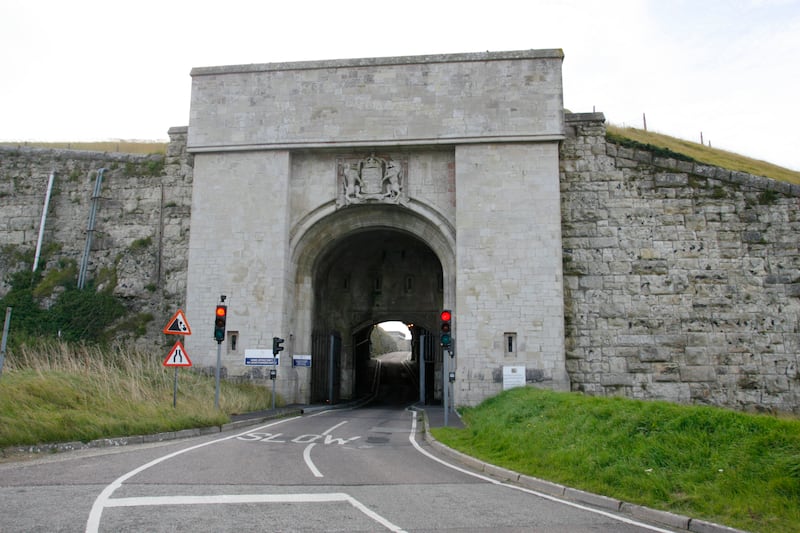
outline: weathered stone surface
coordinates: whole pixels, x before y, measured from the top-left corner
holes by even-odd
[[[603,155],[581,151],[582,173],[561,173],[563,240],[569,259],[565,274],[568,368],[573,389],[599,394],[625,394],[635,397],[701,402],[747,409],[771,409],[800,412],[800,378],[797,374],[800,312],[800,257],[796,237],[800,228],[799,187],[716,167],[654,157],[652,165],[632,165],[633,151],[610,144]],[[572,153],[591,136],[601,144],[606,140],[597,129],[601,116],[566,119],[573,133],[564,143],[562,153]],[[613,262],[605,259],[608,242],[585,228],[589,224],[596,228],[601,225],[616,228],[617,250]],[[593,187],[613,169],[627,169],[612,186],[618,195],[612,209],[605,189]],[[627,372],[638,377],[629,382],[608,370],[620,356],[628,359]],[[606,219],[584,216],[603,208]],[[774,198],[764,202],[763,191],[774,191]]]
[[[92,194],[99,169],[105,168],[97,206],[95,231],[88,259],[87,280],[98,280],[98,289],[108,288],[107,283],[114,283],[113,293],[125,299],[131,313],[147,313],[153,317],[144,336],[128,338],[146,347],[164,343],[161,331],[166,321],[185,301],[186,270],[192,183],[192,159],[185,151],[186,128],[173,128],[167,157],[79,151],[0,147],[0,191],[9,191],[0,195],[0,268],[3,272],[17,271],[22,265],[11,263],[15,251],[32,252],[36,246],[49,175],[55,171],[54,184],[43,236],[43,249],[54,248],[57,252],[42,256],[48,263],[39,265],[40,269],[56,266],[61,259],[71,259],[79,265],[84,252]],[[2,282],[0,297],[10,288]]]
[[[800,229],[800,187],[738,172],[660,157],[606,142],[603,114],[566,115],[562,144],[544,142],[512,148],[501,145],[457,152],[452,146],[423,146],[403,149],[409,168],[408,193],[428,201],[422,209],[441,213],[437,233],[458,235],[461,264],[480,289],[463,295],[478,310],[474,317],[495,313],[488,295],[536,301],[543,292],[552,305],[533,307],[514,303],[503,320],[516,317],[536,340],[524,343],[525,357],[541,366],[526,368],[533,381],[551,381],[554,372],[540,356],[545,351],[557,351],[564,336],[566,368],[573,391],[705,403],[743,409],[800,412],[800,253],[796,242]],[[172,128],[166,157],[0,147],[0,270],[7,273],[21,267],[9,249],[34,250],[48,176],[55,168],[56,180],[44,235],[45,244],[57,244],[60,250],[48,256],[50,268],[61,259],[81,260],[92,189],[99,168],[106,168],[88,277],[95,280],[103,269],[114,271],[115,294],[124,297],[133,311],[154,315],[142,343],[163,344],[162,326],[170,315],[185,303],[195,156],[187,152],[187,128]],[[252,215],[263,218],[263,229],[252,236],[238,235],[232,225],[226,254],[252,256],[254,269],[271,273],[267,283],[241,271],[231,274],[247,288],[264,301],[271,320],[285,320],[278,303],[286,296],[282,268],[272,263],[285,247],[272,248],[271,220],[285,216],[294,229],[308,223],[337,195],[328,173],[339,153],[311,149],[295,153],[278,151],[269,158],[257,156],[236,171],[251,178],[252,186],[281,196],[298,208],[282,214],[270,211],[240,190],[197,200],[212,203],[230,195],[232,221]],[[477,317],[470,325],[477,337],[456,359],[473,362],[457,370],[464,379],[463,398],[473,401],[500,390],[490,371],[477,367],[477,361],[501,345],[496,330]],[[520,212],[522,203],[502,187],[509,183],[523,190],[535,183],[549,200],[560,196],[561,212]],[[469,218],[464,206],[489,202],[498,213],[510,204],[514,211],[497,218]],[[563,294],[552,289],[554,280],[535,275],[540,266],[563,270]],[[406,230],[428,244],[435,242],[431,225],[407,223]],[[463,163],[500,163],[500,173],[463,171]],[[211,274],[225,267],[198,248],[192,252]],[[284,190],[262,182],[266,174],[296,177]],[[213,153],[204,153],[199,164],[208,169],[226,170]],[[494,230],[513,221],[501,247],[491,247]],[[320,230],[309,245],[323,246],[336,234],[334,229]],[[540,161],[539,174],[529,174],[524,156]],[[551,132],[558,121],[552,113],[540,132]],[[456,177],[474,175],[474,182],[459,187]],[[353,217],[354,228],[379,219]],[[163,158],[164,168],[154,176],[149,170]],[[301,276],[295,282],[308,289],[313,280]],[[226,367],[235,368],[239,355],[225,360]],[[226,288],[210,292],[208,306]],[[548,256],[562,244],[564,257]],[[560,155],[560,167],[543,171]],[[492,368],[508,362],[500,356]],[[0,296],[9,288],[0,281]],[[312,262],[311,254],[298,259]]]

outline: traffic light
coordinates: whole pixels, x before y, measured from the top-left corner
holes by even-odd
[[[284,341],[284,339],[277,337],[273,337],[273,355],[276,356],[282,351],[285,349],[282,345]]]
[[[445,349],[450,349],[452,342],[452,331],[451,324],[452,314],[450,310],[443,310],[440,315],[440,340],[441,346]]]
[[[225,337],[226,322],[227,314],[227,306],[221,304],[216,306],[214,326],[214,339],[219,343],[223,342]]]

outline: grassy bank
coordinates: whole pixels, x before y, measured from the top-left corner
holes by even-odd
[[[146,155],[153,154],[166,154],[167,141],[136,141],[118,140],[116,141],[80,142],[39,142],[35,141],[27,142],[2,142],[0,145],[16,147],[24,147],[54,149],[83,150],[88,151],[110,152]]]
[[[677,405],[661,402],[644,402],[620,398],[589,397],[573,393],[556,393],[530,388],[516,388],[486,401],[477,407],[463,410],[466,429],[438,428],[433,430],[434,436],[448,446],[496,465],[529,475],[630,502],[759,532],[800,532],[800,420],[748,414],[715,408]]]
[[[658,133],[634,128],[608,125],[607,130],[607,137],[613,142],[630,146],[639,146],[657,153],[660,149],[677,153],[697,162],[732,170],[770,178],[795,184],[800,184],[800,172],[784,168],[767,162],[746,157],[738,154]]]
[[[264,387],[221,382],[220,410],[214,409],[215,379],[187,369],[179,369],[177,406],[173,408],[174,369],[161,366],[167,352],[160,354],[87,346],[75,347],[61,342],[50,342],[33,347],[23,346],[9,354],[0,381],[0,447],[31,444],[92,440],[99,438],[147,434],[223,424],[229,421],[230,414],[261,410],[271,405],[271,391]]]
[[[609,140],[620,144],[653,150],[657,153],[662,149],[682,155],[691,160],[706,164],[766,177],[795,184],[800,184],[800,172],[784,168],[776,165],[698,143],[673,137],[655,132],[609,124],[607,128]],[[88,142],[4,142],[0,144],[10,146],[24,146],[44,148],[83,150],[140,154],[164,154],[168,143],[159,141],[120,141]]]

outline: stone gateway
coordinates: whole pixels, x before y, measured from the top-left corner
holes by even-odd
[[[471,405],[502,390],[502,367],[523,364],[533,380],[557,389],[569,389],[565,358],[559,174],[559,144],[564,135],[560,49],[532,51],[194,68],[187,149],[195,156],[186,308],[202,331],[219,296],[225,294],[229,306],[228,327],[237,340],[222,351],[222,363],[231,375],[243,374],[243,350],[268,348],[274,335],[286,338],[288,357],[282,358],[278,374],[279,392],[292,402],[354,397],[362,386],[371,326],[390,319],[413,324],[414,346],[426,343],[429,377],[442,375],[442,355],[438,347],[438,316],[441,308],[453,309],[455,364],[454,403]],[[216,345],[199,334],[186,340],[195,364],[214,365]],[[291,367],[292,354],[311,354],[312,367]],[[314,373],[333,364],[338,370],[333,384]],[[430,398],[441,396],[441,379],[429,379]]]
[[[271,360],[273,337],[284,339],[275,388],[290,403],[334,402],[363,395],[370,384],[370,331],[375,324],[393,319],[412,324],[414,365],[427,400],[441,400],[443,378],[454,372],[454,404],[471,406],[509,386],[523,383],[561,390],[800,414],[800,186],[703,164],[609,135],[602,113],[571,114],[562,108],[561,50],[528,51],[195,68],[189,126],[171,128],[166,156],[0,146],[0,272],[9,273],[31,268],[24,260],[43,235],[47,278],[63,280],[84,256],[90,285],[124,300],[131,314],[115,326],[116,339],[154,351],[161,362],[174,342],[160,332],[172,315],[182,308],[193,332],[183,346],[195,369],[214,369],[218,346],[213,338],[215,305],[226,295],[227,334],[219,352],[224,375],[269,384],[271,366],[247,365],[245,359]],[[439,315],[452,309],[454,360],[439,348]],[[38,227],[50,175],[55,181],[46,227]],[[96,208],[96,229],[87,255],[87,217]],[[2,277],[0,297],[8,293],[7,275]],[[93,192],[99,174],[103,180],[99,196]]]

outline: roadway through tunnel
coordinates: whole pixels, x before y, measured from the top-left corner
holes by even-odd
[[[369,405],[373,406],[402,408],[419,401],[419,376],[415,364],[411,359],[411,352],[404,352],[392,352],[373,358],[378,366],[377,373],[377,384],[374,397]]]

